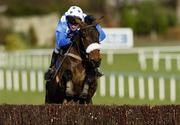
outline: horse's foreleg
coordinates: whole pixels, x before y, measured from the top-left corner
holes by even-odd
[[[73,86],[72,80],[73,76],[71,71],[70,70],[66,70],[63,75],[63,77],[66,83],[66,96],[71,97],[74,95]]]
[[[85,83],[82,91],[81,95],[87,95],[88,93],[89,88],[89,84]]]
[[[80,95],[80,98],[85,99],[87,99],[88,98],[89,86],[93,81],[94,79],[95,78],[89,75],[87,75],[85,79],[83,89]]]
[[[68,81],[66,84],[66,96],[73,96],[74,94],[73,88],[73,84],[72,81]]]

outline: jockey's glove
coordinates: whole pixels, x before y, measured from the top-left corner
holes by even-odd
[[[85,23],[87,23],[89,25],[93,23],[96,19],[95,17],[91,15],[87,15],[84,19]]]
[[[74,33],[72,32],[71,32],[67,34],[67,38],[71,38],[70,39],[74,37]]]
[[[67,37],[69,38],[71,42],[74,42],[75,40],[76,35],[78,35],[78,32],[74,31],[76,32],[72,32],[68,33]]]

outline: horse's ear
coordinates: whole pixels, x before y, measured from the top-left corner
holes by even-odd
[[[101,23],[104,17],[104,16],[101,17],[93,21],[91,25],[87,25],[90,27],[91,26],[96,26],[96,25]]]
[[[100,18],[95,20],[96,25],[97,24],[101,23],[104,17],[105,16],[101,16]]]
[[[96,18],[92,15],[88,15],[84,18],[84,21],[87,25],[91,25],[95,22]]]

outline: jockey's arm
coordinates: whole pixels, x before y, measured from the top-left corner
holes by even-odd
[[[98,24],[96,26],[97,31],[98,29],[99,35],[99,40],[100,42],[104,40],[106,36],[105,32],[103,31],[101,26]]]
[[[66,28],[65,27],[63,23],[60,23],[57,28],[56,33],[56,47],[55,51],[58,52],[59,51],[61,47],[65,46],[71,43],[70,38],[67,38]]]

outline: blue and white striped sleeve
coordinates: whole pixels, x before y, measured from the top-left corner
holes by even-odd
[[[66,26],[65,24],[60,22],[58,25],[57,29],[56,30],[56,49],[58,50],[63,46],[68,45],[70,43],[70,39],[68,37],[67,39]]]

